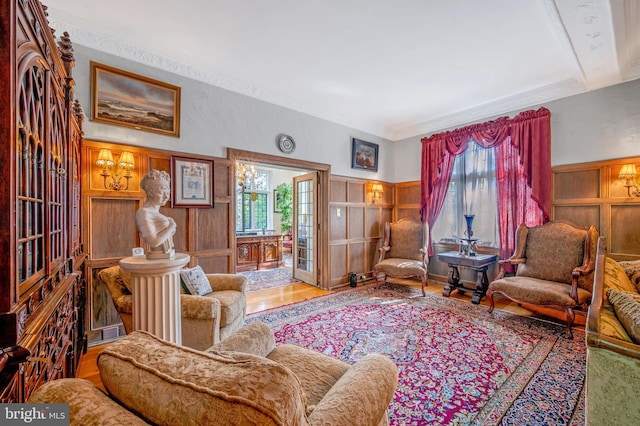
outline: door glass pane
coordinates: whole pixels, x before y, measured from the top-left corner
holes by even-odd
[[[312,181],[303,181],[297,183],[298,195],[298,215],[297,219],[298,227],[298,241],[299,251],[297,267],[308,271],[314,271],[312,246],[314,248],[313,217],[313,190]]]

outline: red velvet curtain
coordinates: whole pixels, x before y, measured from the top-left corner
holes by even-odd
[[[509,256],[515,248],[513,241],[517,224],[524,222],[530,225],[540,224],[547,220],[550,207],[550,179],[551,175],[550,146],[550,113],[545,107],[535,111],[526,111],[511,119],[504,117],[491,121],[437,134],[422,139],[421,200],[420,210],[422,221],[429,223],[429,233],[442,208],[450,179],[455,156],[465,152],[469,141],[473,140],[485,149],[497,147],[496,164],[499,203],[500,257],[504,258]],[[434,255],[430,233],[429,238],[429,255]]]

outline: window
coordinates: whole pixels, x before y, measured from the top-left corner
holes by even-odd
[[[254,176],[246,180],[244,188],[238,188],[236,194],[236,230],[259,229],[265,229],[269,228],[268,216],[269,208],[270,176],[269,172],[258,170]]]
[[[456,157],[448,190],[442,210],[432,229],[432,237],[434,242],[442,242],[457,243],[459,238],[465,238],[467,226],[464,215],[474,215],[472,230],[473,234],[472,238],[478,238],[478,245],[495,247],[499,247],[499,241],[497,207],[497,189],[495,171],[495,154],[494,149],[483,149],[474,142],[469,142],[466,152]]]

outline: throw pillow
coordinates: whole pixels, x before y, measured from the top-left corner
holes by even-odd
[[[635,286],[640,293],[640,260],[635,261],[620,261],[619,263],[627,274],[630,280]]]
[[[640,294],[629,292],[623,292],[611,289],[607,291],[607,297],[614,308],[616,313],[616,315],[631,338],[636,344],[640,344]]]
[[[205,274],[202,268],[199,265],[192,268],[185,268],[180,271],[181,280],[181,284],[186,294],[197,295],[203,295],[213,292],[210,283]]]

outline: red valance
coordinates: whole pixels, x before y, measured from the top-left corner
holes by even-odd
[[[550,111],[545,108],[523,112],[512,118],[502,117],[498,119],[432,135],[422,139],[421,198],[420,209],[422,220],[428,222],[431,229],[442,207],[455,157],[465,151],[469,142],[474,141],[483,148],[494,148],[509,140],[513,149],[497,151],[501,153],[517,153],[518,163],[522,168],[522,175],[526,181],[527,191],[539,207],[544,221],[548,220],[550,208],[551,155],[550,148]],[[508,158],[501,158],[499,153],[495,160],[503,167],[496,167],[496,171],[504,170]],[[500,229],[507,229],[506,224],[500,224]],[[512,220],[524,220],[525,218],[512,217]],[[433,249],[430,244],[430,255]]]

